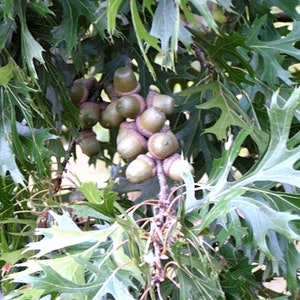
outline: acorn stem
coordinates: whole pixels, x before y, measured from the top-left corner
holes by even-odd
[[[163,219],[164,213],[167,209],[169,202],[169,195],[168,193],[169,189],[169,185],[168,187],[166,176],[163,170],[162,161],[163,160],[155,159],[157,168],[157,175],[159,183],[160,189],[159,195],[159,199],[161,202],[161,204],[159,208],[159,214]],[[164,220],[160,220],[163,222],[164,224]]]

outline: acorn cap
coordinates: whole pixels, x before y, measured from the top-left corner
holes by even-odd
[[[137,131],[135,122],[122,122],[121,124],[120,122],[118,134],[116,138],[116,143],[118,144],[121,140],[128,132],[129,130],[133,130]]]

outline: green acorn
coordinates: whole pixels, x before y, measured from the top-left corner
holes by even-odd
[[[89,157],[97,156],[100,152],[100,144],[98,140],[96,139],[96,135],[94,132],[90,131],[88,132],[81,132],[81,139],[78,143],[83,153]]]
[[[129,181],[133,183],[140,183],[155,176],[156,176],[157,172],[155,163],[152,158],[146,155],[141,154],[127,166],[125,173],[126,176]]]
[[[152,157],[156,158],[161,160],[164,159],[177,151],[179,145],[175,135],[159,132],[161,133],[156,133],[152,135],[149,139],[147,143],[147,148]]]
[[[146,137],[150,137],[153,134],[160,131],[163,127],[166,120],[166,116],[160,109],[153,107],[149,107],[151,108],[146,109],[141,115],[136,118],[136,122],[137,128],[139,132]]]
[[[100,117],[100,105],[92,102],[84,102],[79,106],[80,112],[79,116],[79,120],[83,128],[90,128],[92,127],[99,121]]]
[[[146,99],[147,107],[156,107],[158,108],[167,115],[171,115],[174,111],[175,107],[175,99],[172,97],[168,95],[162,94],[157,93],[153,91],[150,91],[148,94]]]
[[[137,94],[133,94],[129,95],[123,96],[117,100],[117,103],[116,108],[118,112],[121,116],[125,118],[129,118],[133,119],[139,115],[144,111],[145,107],[145,102],[142,96],[141,96]]]
[[[121,157],[125,159],[131,159],[135,157],[146,149],[147,145],[146,139],[139,133],[135,130],[131,129],[129,130],[128,130],[125,136],[118,142],[117,146],[117,150]]]
[[[141,88],[134,73],[131,68],[125,67],[121,67],[116,70],[114,74],[113,81],[114,86],[116,93],[120,96],[128,95],[132,93],[137,93],[139,92]]]
[[[108,128],[117,127],[124,119],[118,112],[116,108],[116,102],[110,102],[109,104],[102,113],[101,112],[99,123],[103,126],[101,127]]]

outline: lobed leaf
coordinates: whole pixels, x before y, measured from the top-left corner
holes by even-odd
[[[79,23],[80,16],[84,16],[89,23],[94,25],[100,37],[104,38],[105,36],[104,30],[106,29],[102,23],[103,16],[100,4],[98,8],[94,1],[86,0],[88,1],[71,0],[61,1],[63,8],[63,15],[61,24],[53,28],[52,33],[55,41],[55,45],[59,45],[63,40],[66,44],[66,53],[68,57],[71,56],[71,52],[76,46],[78,42],[79,29],[80,21]]]
[[[153,19],[152,26],[150,32],[150,34],[160,39],[161,43],[161,47],[163,59],[162,60],[162,64],[168,67],[173,67],[174,61],[174,56],[177,50],[177,43],[179,27],[179,6],[175,4],[173,0],[161,0],[157,5]]]
[[[273,95],[270,108],[268,112],[270,121],[270,139],[268,147],[263,157],[246,176],[240,179],[236,186],[244,186],[257,181],[269,181],[289,184],[293,186],[300,187],[299,177],[300,171],[294,168],[300,157],[300,147],[299,145],[291,149],[288,148],[290,128],[295,111],[300,102],[300,88],[296,88],[282,108],[279,104],[279,93],[278,91]]]
[[[300,220],[300,218],[298,215],[294,215],[288,212],[279,212],[272,209],[268,205],[249,197],[245,196],[240,196],[230,202],[230,206],[238,208],[242,213],[252,230],[251,231],[253,235],[253,243],[270,258],[273,258],[272,252],[267,244],[267,240],[272,238],[270,236],[270,231],[273,230],[285,237],[289,240],[300,240],[300,235],[292,229],[291,222],[296,220]]]
[[[262,26],[266,20],[266,16],[255,20],[252,27],[247,40],[246,44],[253,49],[253,51],[259,55],[262,59],[261,65],[258,67],[261,72],[260,79],[267,82],[271,88],[275,88],[277,82],[277,78],[281,79],[285,84],[290,85],[292,84],[291,78],[291,74],[283,67],[283,55],[288,55],[298,60],[300,59],[300,55],[299,50],[294,44],[300,40],[300,22],[296,20],[293,24],[293,29],[287,36],[276,39],[269,41],[262,41],[259,37],[259,33]],[[260,66],[264,67],[261,69]]]

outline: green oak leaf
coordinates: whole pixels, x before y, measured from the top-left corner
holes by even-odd
[[[78,188],[88,201],[91,207],[103,214],[111,217],[115,215],[114,208],[114,203],[117,197],[117,193],[112,191],[111,192],[112,185],[108,186],[101,190],[98,189],[93,182],[86,182],[88,183],[84,183]]]
[[[264,2],[266,6],[272,7],[273,6],[280,8],[283,12],[292,18],[299,21],[300,19],[300,15],[297,11],[296,8],[298,4],[299,6],[299,1],[297,0],[288,0],[290,1],[282,0],[265,0]]]
[[[71,51],[75,48],[78,42],[78,33],[80,26],[79,20],[81,16],[85,17],[89,23],[93,24],[100,37],[105,38],[105,32],[104,34],[105,27],[102,21],[103,21],[104,15],[102,15],[102,10],[97,8],[94,1],[65,0],[61,2],[63,9],[63,16],[61,24],[53,28],[52,32],[56,45],[57,45],[64,41],[66,42],[66,52],[67,56],[71,56]]]
[[[0,160],[0,175],[3,179],[7,174],[8,171],[9,173],[12,178],[14,182],[20,184],[24,186],[25,184],[25,179],[19,168],[16,163],[14,154],[12,149],[10,137],[8,130],[10,131],[10,125],[6,123],[2,119],[2,115],[0,115],[0,147],[1,151]]]
[[[261,150],[266,148],[266,134],[261,131],[255,126],[254,127],[253,122],[247,114],[243,110],[240,106],[236,98],[225,86],[220,83],[211,83],[211,84],[194,87],[185,90],[181,95],[187,95],[190,93],[194,93],[202,91],[212,91],[212,97],[208,101],[196,106],[199,109],[205,109],[218,108],[222,111],[220,116],[214,125],[204,130],[204,133],[211,133],[215,135],[220,140],[225,140],[227,137],[227,131],[230,126],[237,126],[246,129],[253,126],[253,131],[250,134]]]
[[[122,4],[124,4],[124,0],[110,0],[108,1],[107,14],[107,26],[110,33],[113,34],[116,28],[116,18],[119,10]]]
[[[242,88],[242,82],[253,86],[254,71],[249,61],[250,60],[247,54],[251,49],[247,43],[247,37],[241,35],[235,32],[229,35],[225,34],[221,34],[217,37],[213,43],[206,37],[191,29],[190,30],[194,36],[196,36],[199,41],[197,45],[203,52],[206,56],[206,59],[214,65],[217,70],[219,70],[221,76],[227,75],[225,78],[228,78],[240,87]]]
[[[147,56],[146,51],[144,46],[144,42],[145,42],[159,52],[161,52],[161,50],[158,44],[158,39],[148,33],[143,24],[138,12],[136,0],[130,0],[130,3],[131,13],[133,25],[137,39],[138,44],[146,64],[152,76],[155,77],[155,73],[152,64]]]
[[[200,14],[200,15],[204,17],[205,21],[206,21],[209,28],[218,33],[218,27],[216,23],[208,6],[208,0],[191,0],[190,2],[193,4]]]
[[[0,67],[0,86],[2,86],[6,87],[11,79],[14,77],[13,70],[14,70],[14,66],[11,60],[9,60],[8,64],[2,67]]]
[[[175,4],[173,0],[161,0],[158,4],[154,15],[151,29],[150,34],[156,37],[161,40],[162,60],[162,64],[169,67],[173,67],[174,57],[177,50],[177,43],[179,27],[179,6]]]
[[[75,230],[67,230],[57,226],[53,226],[53,227],[45,229],[40,228],[36,232],[37,235],[42,235],[44,236],[41,241],[29,243],[25,251],[36,250],[40,250],[34,257],[40,257],[46,254],[56,250],[75,245],[82,243],[86,243],[90,242],[93,244],[103,242],[105,242],[112,233],[116,228],[116,226],[112,226],[106,229],[94,231],[84,232],[79,231]]]
[[[31,289],[25,288],[20,288],[22,289],[17,289],[8,294],[5,299],[8,300],[12,299],[25,300],[31,299],[32,300],[37,300],[42,299],[43,293],[44,295],[44,290],[39,289],[35,289],[29,288]]]
[[[15,29],[16,28],[16,24],[12,18],[6,18],[1,22],[0,31],[0,49],[2,50],[7,42],[10,36]]]
[[[282,101],[280,100],[279,91],[274,93],[271,100],[271,105],[268,112],[270,123],[270,139],[268,147],[262,158],[253,168],[249,173],[238,181],[234,186],[244,186],[259,181],[269,181],[279,183],[285,183],[293,186],[300,187],[300,180],[299,182],[300,171],[295,168],[295,164],[300,160],[300,146],[298,142],[295,147],[289,147],[289,142],[292,138],[289,137],[291,124],[296,110],[300,103],[300,88],[296,88],[285,103],[285,104],[281,106]]]
[[[234,207],[239,209],[247,222],[250,226],[252,230],[251,231],[253,235],[253,242],[255,246],[256,246],[268,256],[266,257],[275,259],[272,254],[272,251],[267,243],[267,236],[271,239],[269,230],[273,230],[290,240],[300,240],[300,235],[290,226],[290,222],[295,220],[299,221],[300,219],[299,215],[294,215],[288,212],[284,212],[276,211],[271,208],[266,204],[262,202],[246,196],[241,196],[236,199],[230,202],[230,206]]]
[[[277,82],[277,77],[289,85],[292,84],[291,75],[282,65],[284,55],[288,55],[297,59],[300,60],[300,53],[299,49],[295,47],[295,43],[300,40],[300,21],[295,21],[293,24],[293,30],[287,36],[276,39],[269,41],[262,41],[259,37],[259,32],[267,17],[265,16],[259,19],[256,19],[249,33],[246,43],[255,53],[257,53],[262,60],[261,65],[263,69],[260,75],[260,79],[267,82],[271,88],[275,87]]]
[[[18,1],[17,0],[15,9],[20,19],[21,27],[21,36],[22,58],[24,62],[28,69],[28,71],[32,78],[36,80],[38,77],[34,62],[34,58],[38,61],[43,64],[45,62],[42,54],[44,50],[43,48],[36,40],[32,35],[28,28],[26,20],[26,2]]]
[[[87,283],[78,283],[65,277],[63,272],[59,270],[55,271],[52,267],[41,262],[39,264],[44,276],[34,276],[30,275],[24,276],[24,279],[31,284],[34,289],[43,290],[49,292],[59,292],[67,295],[78,294],[86,295],[88,299],[101,299],[102,296],[108,294],[108,293],[119,296],[114,299],[120,299],[120,293],[122,293],[122,299],[127,300],[133,300],[134,298],[129,294],[128,290],[129,284],[134,287],[134,284],[127,278],[133,274],[126,271],[119,270],[117,274],[110,268],[113,266],[102,265],[101,268],[97,269],[91,266],[95,272],[93,280]],[[80,257],[79,262],[84,261],[88,269],[89,267],[89,263]],[[126,285],[123,283],[126,282]]]

